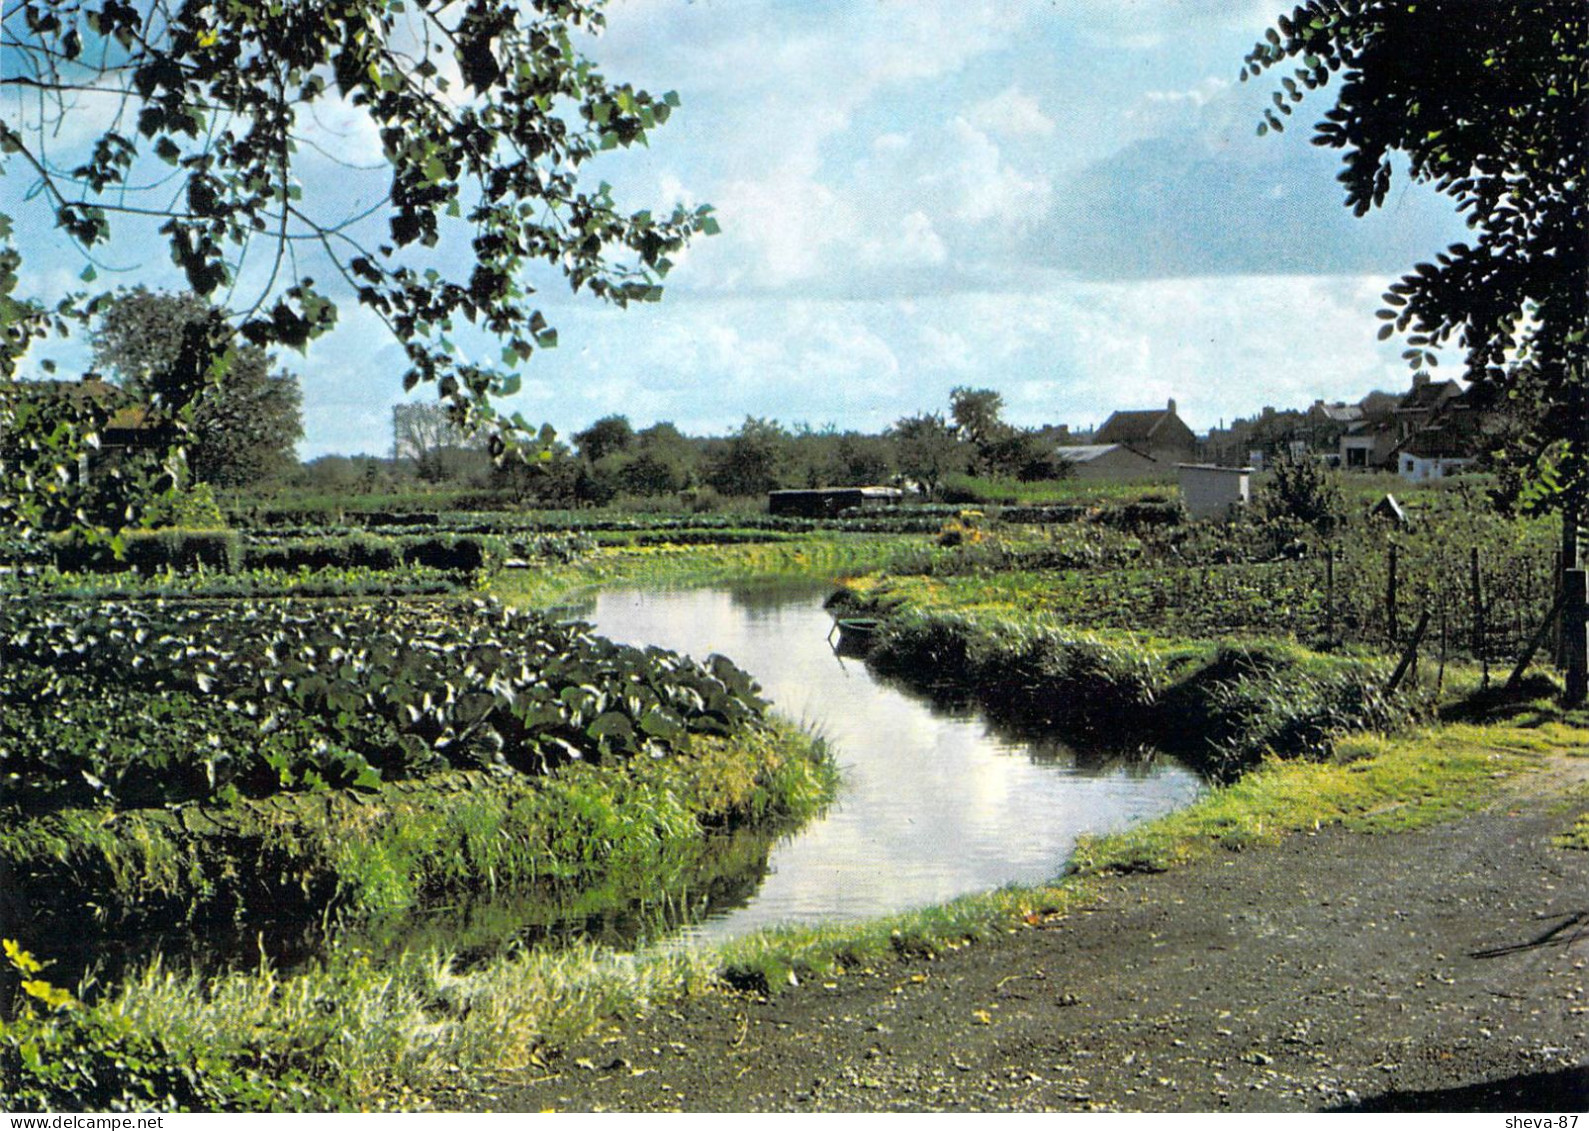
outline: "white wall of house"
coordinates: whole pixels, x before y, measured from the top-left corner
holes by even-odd
[[[1398,473],[1402,478],[1415,483],[1436,480],[1456,473],[1474,462],[1472,458],[1431,458],[1419,457],[1405,452],[1400,455]]]

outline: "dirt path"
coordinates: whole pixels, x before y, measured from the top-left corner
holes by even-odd
[[[764,1000],[725,991],[635,1020],[564,1054],[543,1078],[509,1077],[462,1101],[468,1108],[654,1110],[1312,1110],[1329,1108],[1580,1111],[1589,1106],[1589,855],[1549,844],[1584,808],[1589,759],[1570,759],[1524,779],[1503,804],[1453,823],[1415,832],[1370,836],[1329,830],[1162,875],[1125,877],[1088,911],[930,959],[903,958]],[[1564,808],[1563,790],[1577,783],[1576,804]]]

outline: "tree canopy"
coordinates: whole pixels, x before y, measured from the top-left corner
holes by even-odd
[[[594,422],[586,429],[574,435],[573,440],[579,451],[589,462],[595,463],[612,454],[626,451],[634,441],[634,431],[627,417],[622,415],[609,415]]]
[[[1414,368],[1437,365],[1436,349],[1455,342],[1465,353],[1466,376],[1497,401],[1505,400],[1522,423],[1502,456],[1524,503],[1581,513],[1589,488],[1589,409],[1585,394],[1585,357],[1589,335],[1589,223],[1584,204],[1589,162],[1589,9],[1579,0],[1500,0],[1484,3],[1433,3],[1410,0],[1310,0],[1281,17],[1247,57],[1243,79],[1294,63],[1280,81],[1259,131],[1280,130],[1306,92],[1335,83],[1336,101],[1314,128],[1314,144],[1342,150],[1345,203],[1360,215],[1385,203],[1393,181],[1393,152],[1407,159],[1407,175],[1452,198],[1475,235],[1401,277],[1386,293],[1381,338],[1406,333],[1406,358]]]
[[[24,208],[44,211],[84,252],[84,281],[95,280],[94,256],[125,223],[155,223],[194,294],[225,309],[231,329],[247,344],[301,348],[337,321],[333,291],[348,293],[386,325],[407,354],[403,388],[430,383],[462,427],[499,424],[489,400],[518,390],[517,368],[557,336],[538,304],[531,269],[538,263],[572,287],[619,305],[657,299],[674,255],[692,235],[716,230],[710,208],[623,211],[608,185],[583,181],[584,166],[606,150],[642,143],[679,102],[607,79],[577,48],[578,35],[603,26],[602,0],[328,0],[129,3],[125,0],[23,0],[6,11],[2,86],[16,111],[0,121],[3,173],[26,179],[25,191],[7,193]],[[12,377],[29,346],[99,312],[104,296],[77,295],[48,310],[16,292],[21,264],[9,217],[0,216],[0,376]],[[308,156],[335,159],[316,138],[317,115],[359,115],[377,132],[384,163],[384,195],[357,206],[319,182],[298,183]],[[224,379],[232,336],[216,334],[189,358],[202,382]],[[451,338],[469,325],[501,340],[501,364],[468,361]],[[55,141],[66,116],[92,124],[95,137],[78,151],[58,154]],[[329,289],[307,271],[311,260],[340,282]]]
[[[186,461],[195,480],[222,486],[243,486],[285,470],[295,463],[294,445],[302,435],[301,392],[295,378],[283,373],[272,373],[273,357],[258,345],[237,347],[226,381],[201,389],[187,423]],[[213,312],[208,303],[192,294],[167,294],[137,288],[120,294],[103,310],[93,336],[95,366],[116,376],[121,386],[145,404],[174,398],[166,383],[179,361],[185,336],[192,327],[205,328]],[[176,399],[184,398],[187,391],[178,389]]]
[[[965,471],[967,460],[966,452],[953,427],[938,413],[923,413],[897,420],[889,433],[896,446],[896,463],[901,473],[920,482],[929,495],[936,495],[945,475]]]

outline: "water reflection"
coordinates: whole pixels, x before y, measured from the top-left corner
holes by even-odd
[[[1183,805],[1201,790],[1200,778],[1168,756],[1084,748],[991,722],[962,702],[936,700],[872,675],[860,662],[837,655],[828,640],[832,620],[821,606],[822,588],[785,586],[679,591],[618,590],[601,593],[587,615],[602,634],[624,642],[656,644],[702,657],[720,651],[754,674],[780,710],[828,738],[845,770],[845,791],[831,811],[773,849],[768,876],[746,906],[714,911],[692,933],[714,939],[777,923],[858,919],[915,907],[1014,882],[1039,882],[1058,874],[1080,835],[1117,829]]]

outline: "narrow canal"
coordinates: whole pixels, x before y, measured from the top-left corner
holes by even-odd
[[[1185,805],[1204,787],[1198,776],[1166,754],[1068,744],[1059,736],[1022,734],[1001,727],[970,708],[876,676],[859,660],[840,658],[828,640],[833,621],[821,606],[829,586],[787,584],[669,591],[610,590],[576,613],[602,634],[624,643],[661,646],[703,658],[719,651],[753,674],[780,713],[826,737],[842,769],[842,791],[826,813],[785,836],[766,828],[746,828],[712,839],[694,870],[662,892],[634,901],[621,892],[532,888],[454,898],[404,917],[340,932],[290,916],[195,932],[180,926],[109,940],[87,933],[79,941],[43,936],[30,944],[60,959],[63,978],[94,970],[104,985],[157,951],[173,962],[209,969],[248,967],[264,957],[289,970],[338,946],[380,955],[438,947],[468,963],[519,945],[551,945],[582,938],[620,949],[669,938],[710,943],[765,927],[873,918],[1015,883],[1039,883],[1059,874],[1080,835],[1115,830]],[[952,685],[954,673],[926,673]]]
[[[1127,754],[1074,747],[1055,736],[1021,736],[1002,731],[969,709],[952,707],[874,676],[859,660],[838,657],[827,639],[832,622],[821,603],[829,589],[804,584],[678,591],[610,590],[580,613],[603,635],[624,643],[662,646],[702,658],[719,651],[753,674],[780,712],[828,739],[844,772],[841,796],[828,813],[772,847],[764,877],[752,894],[708,911],[687,933],[711,941],[776,924],[862,919],[910,909],[1013,883],[1037,883],[1058,875],[1080,835],[1119,829],[1187,804],[1202,788],[1200,777],[1165,754],[1133,750]]]

